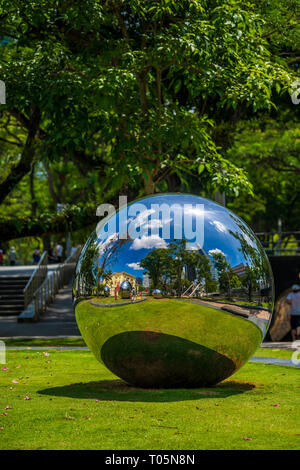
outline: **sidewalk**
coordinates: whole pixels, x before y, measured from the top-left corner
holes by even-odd
[[[16,275],[25,276],[30,276],[34,270],[37,266],[35,265],[24,265],[20,266],[1,266],[0,269],[0,276]],[[48,267],[48,271],[52,271],[56,269],[60,265],[56,264],[48,264],[47,267]]]

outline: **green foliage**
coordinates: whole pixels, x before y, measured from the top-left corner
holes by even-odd
[[[252,199],[246,196],[242,195],[237,199],[230,201],[229,206],[246,220],[251,221],[257,231],[268,230],[268,227],[277,228],[277,221],[280,216],[285,231],[294,230],[299,226],[300,208],[300,182],[299,178],[300,168],[299,152],[300,148],[300,134],[298,123],[288,121],[279,123],[269,120],[262,129],[260,123],[256,121],[244,124],[236,138],[232,147],[228,152],[229,159],[238,165],[242,164],[247,172],[249,179],[255,186],[255,197]]]
[[[48,210],[53,213],[57,203],[76,204],[81,209],[84,202],[111,200],[120,192],[125,192],[132,198],[157,191],[192,190],[209,193],[219,190],[235,197],[243,193],[252,195],[252,186],[249,182],[242,161],[239,165],[225,153],[238,120],[263,111],[269,113],[288,90],[295,77],[284,58],[277,57],[284,38],[280,36],[278,48],[265,34],[269,24],[283,28],[289,5],[299,5],[295,0],[279,6],[278,13],[262,1],[255,12],[252,3],[237,0],[205,2],[198,0],[163,1],[119,0],[101,2],[90,0],[76,2],[33,0],[11,2],[0,0],[1,25],[0,36],[10,38],[0,46],[0,76],[7,86],[7,104],[1,107],[0,164],[3,169],[0,184],[0,198],[8,203],[8,214],[14,210],[11,198],[35,165],[34,180],[40,180],[34,195],[31,187],[26,184],[25,209],[33,211],[38,217]],[[289,23],[290,43],[297,38],[296,23],[293,16]],[[40,235],[45,230],[41,220]],[[19,207],[15,215],[21,215]]]
[[[232,289],[235,288],[240,287],[241,283],[240,279],[231,267],[229,262],[226,259],[225,255],[220,250],[216,251],[210,253],[213,259],[214,265],[218,272],[218,278],[219,282],[220,290],[226,292],[228,299],[232,299]]]

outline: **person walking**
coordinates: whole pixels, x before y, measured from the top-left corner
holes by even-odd
[[[60,263],[62,262],[63,249],[62,245],[58,242],[56,246],[56,254],[57,262]]]
[[[289,305],[290,305],[290,316],[291,328],[292,340],[294,341],[298,338],[300,337],[300,288],[298,284],[294,284],[292,287],[292,292],[290,292],[287,296],[286,300]]]
[[[50,245],[47,251],[48,255],[48,263],[50,264],[55,262],[55,256],[53,256],[53,251],[51,245]]]
[[[69,255],[73,256],[77,250],[77,247],[76,246],[72,246],[71,250],[71,254]]]
[[[0,266],[3,266],[4,258],[4,253],[2,249],[0,247]]]
[[[33,262],[36,266],[39,263],[40,259],[41,252],[39,248],[40,247],[36,247],[33,254]]]
[[[10,251],[9,254],[10,266],[15,266],[16,262],[17,255],[15,249],[15,248],[16,247],[12,246]]]

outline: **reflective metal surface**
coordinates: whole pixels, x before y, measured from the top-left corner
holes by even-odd
[[[160,289],[153,289],[152,294],[153,298],[161,298],[163,297],[162,292]]]
[[[104,292],[104,296],[109,297],[110,295],[110,290],[109,286],[105,285],[103,290]]]
[[[124,299],[127,298],[127,299],[131,297],[132,291],[132,287],[131,283],[127,280],[126,280],[121,283],[121,285],[119,291],[120,296]]]
[[[249,227],[237,216],[225,208],[209,200],[196,196],[181,194],[159,194],[136,201],[100,222],[83,249],[77,265],[73,291],[77,323],[84,339],[98,360],[103,363],[115,374],[129,383],[144,387],[192,387],[212,385],[228,377],[248,361],[263,339],[270,324],[273,306],[273,278],[268,260],[259,242]]]

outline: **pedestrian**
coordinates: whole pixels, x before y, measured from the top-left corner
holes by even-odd
[[[16,247],[12,246],[10,251],[9,254],[10,266],[15,266],[16,262],[17,255],[15,249],[15,248]]]
[[[134,286],[132,290],[132,295],[131,300],[134,301],[136,300],[136,289]]]
[[[50,264],[54,262],[55,261],[55,257],[53,255],[53,251],[51,245],[50,246],[47,251],[48,255],[48,263]]]
[[[33,262],[36,266],[39,263],[40,259],[41,252],[39,247],[36,247],[33,253]]]
[[[57,262],[59,263],[63,262],[62,261],[63,248],[62,245],[58,242],[56,246],[56,254]]]
[[[0,248],[0,266],[3,266],[4,256],[3,250]]]
[[[298,338],[300,337],[300,288],[298,284],[294,284],[292,287],[292,292],[289,293],[286,299],[287,303],[290,305],[290,316],[291,328],[292,340],[294,341]]]

